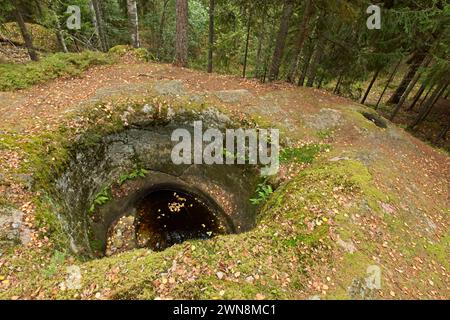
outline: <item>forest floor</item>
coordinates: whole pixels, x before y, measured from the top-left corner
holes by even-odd
[[[24,90],[0,93],[0,206],[14,207],[19,214],[20,235],[22,243],[0,252],[0,298],[18,299],[29,298],[78,298],[97,299],[120,298],[193,298],[297,299],[320,298],[446,299],[450,299],[450,213],[449,209],[450,163],[449,155],[433,148],[390,123],[386,129],[380,128],[359,113],[370,109],[322,90],[296,87],[278,83],[266,85],[236,77],[211,74],[161,64],[122,60],[119,64],[94,67],[75,78],[62,78]],[[256,230],[242,235],[225,236],[202,242],[198,241],[184,243],[157,254],[144,250],[136,250],[108,258],[85,262],[70,254],[58,255],[46,233],[46,228],[36,226],[34,198],[40,194],[30,186],[33,177],[19,168],[29,161],[24,141],[45,132],[59,131],[62,124],[70,126],[69,115],[86,106],[123,100],[133,96],[150,96],[154,95],[198,99],[231,112],[260,118],[280,126],[293,145],[324,144],[330,147],[319,156],[311,166],[301,167],[286,179],[284,187],[276,191],[262,210],[266,216]],[[78,265],[82,268],[83,286],[78,290],[69,290],[64,286],[66,266]],[[374,291],[365,285],[373,265],[381,269],[381,288]],[[360,191],[346,190],[345,180]],[[245,243],[245,249],[240,252],[238,243]],[[306,230],[308,236],[304,239],[300,230]],[[158,265],[147,270],[144,264]]]

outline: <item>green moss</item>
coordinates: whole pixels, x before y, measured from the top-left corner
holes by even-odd
[[[450,264],[449,260],[450,254],[450,236],[448,235],[444,236],[440,242],[435,244],[428,244],[426,250],[430,256],[448,269],[450,268]]]
[[[317,228],[315,232],[308,234],[307,233],[298,235],[283,241],[287,246],[294,247],[298,246],[300,244],[304,244],[308,246],[313,247],[319,244],[320,241],[325,238],[328,233],[330,227],[326,225],[322,225]]]
[[[44,273],[45,277],[50,278],[54,276],[57,272],[59,268],[64,262],[66,257],[65,253],[59,251],[55,251],[51,259],[49,264],[45,270],[44,269]]]
[[[293,162],[311,164],[319,153],[331,147],[329,145],[319,144],[309,144],[298,148],[286,148],[281,151],[280,156],[280,162]]]
[[[322,140],[327,140],[333,137],[334,133],[335,132],[331,129],[325,129],[321,130],[318,130],[316,133],[317,136]]]
[[[102,53],[96,52],[87,51],[80,53],[57,53],[42,59],[38,62],[30,62],[26,64],[0,64],[0,91],[8,91],[27,88],[33,85],[63,76],[76,76],[90,67],[96,65],[108,64],[113,62],[112,57]]]
[[[363,112],[368,109],[358,108],[361,110],[355,110],[354,106],[349,108],[346,108],[342,109],[343,112],[347,120],[360,128],[369,132],[371,132],[383,130],[385,130],[378,127],[371,121],[364,117],[362,113],[360,112]]]
[[[69,240],[67,234],[65,233],[61,219],[57,216],[56,212],[60,209],[57,204],[49,196],[43,195],[40,197],[36,197],[33,202],[34,202],[36,208],[35,211],[35,215],[36,223],[37,227],[41,228],[41,235],[46,236],[51,240],[55,248],[59,250],[67,250],[69,247]]]

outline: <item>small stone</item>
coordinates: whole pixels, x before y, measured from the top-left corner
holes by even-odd
[[[154,107],[148,104],[147,104],[142,108],[142,112],[146,114],[148,114],[152,113],[154,108],[152,108]]]
[[[222,280],[224,276],[224,273],[219,271],[219,272],[216,273],[216,274],[218,278],[218,279]]]

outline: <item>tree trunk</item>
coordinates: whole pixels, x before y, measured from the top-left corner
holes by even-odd
[[[400,84],[397,88],[393,95],[390,98],[387,103],[388,104],[397,104],[400,100],[405,91],[425,58],[426,54],[422,52],[416,52],[412,58],[411,59],[411,64],[408,71],[405,75]]]
[[[256,57],[255,68],[255,72],[254,76],[256,79],[260,79],[261,77],[262,70],[261,65],[261,60],[263,43],[265,38],[265,23],[266,15],[264,12],[262,19],[262,23],[260,31],[258,35],[258,44]]]
[[[252,14],[252,8],[249,7],[249,12],[247,24],[247,31],[246,42],[244,58],[243,71],[243,78],[247,77],[246,76],[247,65],[248,53],[249,43],[251,26]]]
[[[433,88],[433,85],[431,85],[426,94],[424,98],[421,100],[420,105],[420,106],[424,106],[423,105],[431,93]]]
[[[339,77],[335,87],[333,91],[334,94],[339,94],[340,92],[340,88],[343,78],[343,72],[342,72]]]
[[[305,81],[309,66],[314,50],[313,48],[309,48],[308,52],[307,52],[305,57],[304,60],[301,73],[297,84],[299,86],[303,86]]]
[[[13,1],[15,7],[14,14],[19,27],[26,47],[30,58],[33,61],[37,61],[40,59],[39,58],[34,48],[32,39],[31,35],[28,30],[22,15],[19,5],[17,1]]]
[[[68,52],[68,49],[65,40],[64,36],[59,19],[55,11],[52,11],[54,16],[55,22],[56,34],[57,40],[62,51],[66,53]]]
[[[269,73],[269,81],[273,81],[277,80],[279,75],[279,71],[281,64],[286,43],[286,40],[289,28],[289,22],[293,12],[294,4],[292,0],[286,0],[283,7],[283,11],[281,19],[280,25],[276,39],[275,49],[273,55]]]
[[[164,39],[165,23],[166,17],[167,7],[169,3],[169,0],[165,0],[164,2],[163,9],[161,16],[160,24],[159,29],[158,43],[157,52],[157,58],[160,59],[161,57],[161,50],[163,49],[164,43]]]
[[[100,3],[96,0],[91,0],[90,5],[92,13],[93,11],[93,16],[92,20],[94,25],[96,34],[98,37],[101,50],[105,52],[108,50],[107,42],[106,37],[101,9]]]
[[[378,68],[375,73],[364,95],[364,96],[361,101],[361,104],[364,104],[375,82],[378,77],[379,73],[381,72],[382,68]]]
[[[215,13],[214,15],[215,9],[215,0],[210,0],[209,9],[209,38],[208,59],[208,70],[207,68],[208,73],[212,73],[213,71],[213,54],[214,42],[215,34],[214,25],[214,21]]]
[[[440,140],[445,139],[445,138],[447,134],[450,130],[450,120],[447,124],[437,136],[435,140],[435,143],[438,143]]]
[[[401,58],[395,67],[388,80],[382,92],[382,93],[379,98],[375,107],[375,109],[377,109],[386,91],[393,79],[402,61],[402,59]]]
[[[417,72],[411,80],[403,95],[398,103],[395,108],[390,117],[391,122],[392,121],[400,110],[404,103],[407,99],[410,93],[414,88],[421,75],[420,72]],[[431,61],[431,56],[427,56],[424,60],[422,64],[423,67],[427,67]]]
[[[324,77],[326,76],[322,75],[319,80],[317,85],[317,89],[321,89],[323,81],[324,81]]]
[[[430,113],[433,107],[440,97],[445,91],[447,87],[449,82],[448,81],[445,83],[441,84],[437,86],[430,98],[426,101],[414,122],[408,128],[413,129],[418,125],[425,120]]]
[[[103,47],[101,43],[101,41],[99,29],[98,25],[97,16],[93,0],[91,0],[90,2],[89,0],[89,5],[91,13],[91,21],[94,27],[94,31],[96,38],[97,36],[98,43],[100,46],[100,48],[103,52]]]
[[[176,43],[175,58],[174,65],[181,67],[187,67],[188,63],[188,0],[176,0]]]
[[[297,36],[297,37],[293,54],[294,58],[289,68],[287,76],[287,81],[293,84],[295,77],[300,59],[300,55],[302,51],[305,40],[308,35],[309,31],[309,25],[313,10],[312,0],[306,0],[304,13]]]
[[[426,88],[426,87],[423,83],[414,97],[413,101],[408,109],[408,111],[412,111],[417,103],[424,92]]]
[[[323,37],[319,35],[317,46],[313,54],[310,65],[309,66],[307,74],[307,82],[306,86],[308,87],[312,87],[314,83],[317,73],[317,69],[323,54],[323,43],[324,39]]]
[[[135,0],[127,0],[127,8],[129,23],[131,31],[131,43],[134,48],[138,48],[140,47],[139,26],[139,22],[137,6],[137,1]]]

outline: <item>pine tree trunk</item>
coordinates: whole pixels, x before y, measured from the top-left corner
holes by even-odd
[[[137,1],[135,0],[127,0],[127,8],[129,23],[131,31],[131,43],[134,48],[138,48],[140,47],[139,26],[139,22],[137,6]]]
[[[91,13],[91,21],[94,27],[94,32],[96,37],[99,42],[101,50],[103,51],[103,47],[101,43],[100,33],[99,30],[96,12],[93,0],[91,0],[90,2],[89,0],[89,5]]]
[[[158,42],[157,53],[157,58],[160,59],[161,57],[161,50],[163,49],[164,43],[164,42],[165,22],[166,18],[167,7],[169,3],[169,0],[165,0],[164,2],[163,9],[161,16],[161,18],[159,28]]]
[[[386,91],[393,79],[402,61],[402,59],[401,58],[395,67],[388,80],[382,92],[382,93],[379,98],[375,107],[375,109],[377,109]]]
[[[431,96],[425,103],[422,107],[420,112],[415,121],[411,124],[409,128],[413,129],[418,125],[425,120],[440,97],[445,91],[448,85],[448,80],[447,82],[442,84],[438,85]]]
[[[176,0],[176,33],[175,58],[174,65],[181,67],[187,67],[188,63],[188,0]]]
[[[305,81],[309,66],[314,50],[313,48],[310,48],[307,53],[303,63],[302,69],[297,85],[299,86],[303,86]]]
[[[101,51],[106,52],[108,49],[104,27],[100,4],[97,0],[91,0],[90,4],[91,10],[93,14],[92,20],[95,28],[95,32],[98,37],[99,42]]]
[[[312,87],[316,78],[318,66],[322,57],[323,51],[323,44],[324,38],[321,36],[319,36],[318,43],[316,48],[313,54],[310,65],[308,69],[307,76],[307,82],[306,86],[308,87]]]
[[[32,39],[31,35],[28,30],[24,20],[17,1],[13,1],[15,7],[14,14],[19,27],[26,47],[30,58],[33,61],[37,61],[40,59],[39,58],[34,48]]]
[[[321,89],[323,81],[324,81],[324,77],[326,76],[322,75],[319,80],[317,85],[317,89]]]
[[[214,42],[215,34],[214,25],[214,21],[215,13],[214,15],[215,9],[215,0],[210,0],[209,9],[209,38],[208,59],[208,70],[207,68],[208,73],[212,73],[213,71],[213,54]]]
[[[423,83],[414,97],[413,100],[413,101],[408,109],[408,111],[412,111],[419,100],[424,92],[426,88],[426,87]]]
[[[249,8],[249,12],[247,24],[247,31],[246,42],[244,58],[243,71],[243,78],[247,77],[246,76],[247,65],[248,53],[249,43],[251,26],[252,14],[252,10],[253,9]]]
[[[283,7],[283,11],[281,19],[280,25],[276,39],[275,49],[273,55],[269,73],[269,81],[273,81],[277,80],[279,75],[279,71],[281,64],[286,43],[286,40],[289,28],[289,24],[292,14],[293,14],[294,4],[292,0],[286,0]]]
[[[421,108],[431,93],[433,88],[433,85],[431,85],[426,94],[424,98],[422,99],[420,103],[420,106]]]
[[[408,86],[400,100],[397,104],[393,112],[390,117],[391,122],[392,121],[400,110],[404,103],[407,99],[412,90],[413,90],[419,79],[421,74],[417,71],[416,73],[411,81]],[[423,67],[427,67],[431,61],[431,56],[427,56],[424,60],[422,64]]]
[[[255,72],[254,76],[256,79],[260,79],[261,77],[262,70],[261,65],[261,60],[263,43],[265,38],[265,22],[266,16],[264,12],[262,19],[262,23],[260,31],[258,35],[258,44],[256,57],[255,68]]]
[[[65,40],[63,32],[61,28],[61,24],[60,23],[59,18],[56,13],[57,12],[52,11],[54,16],[55,21],[56,33],[57,40],[62,51],[66,53],[68,52],[68,49]]]
[[[445,138],[447,134],[450,130],[450,120],[447,124],[437,136],[435,140],[435,143],[438,143],[440,140],[445,139]]]
[[[306,0],[305,6],[304,13],[297,36],[297,37],[293,54],[294,58],[289,68],[287,76],[287,82],[293,83],[295,79],[295,75],[297,71],[301,53],[302,51],[305,40],[308,35],[309,31],[309,25],[313,10],[312,0]]]
[[[364,104],[375,82],[378,77],[379,73],[381,72],[382,68],[378,68],[375,73],[364,95],[361,101],[361,104]]]
[[[388,104],[397,104],[400,100],[405,91],[413,78],[417,72],[420,66],[425,58],[426,55],[422,52],[416,52],[412,58],[411,61],[412,61],[408,71],[405,75],[400,84],[397,88],[393,95],[390,98],[387,103]]]
[[[340,88],[343,78],[343,72],[342,72],[339,77],[335,87],[333,91],[334,94],[340,94]]]

